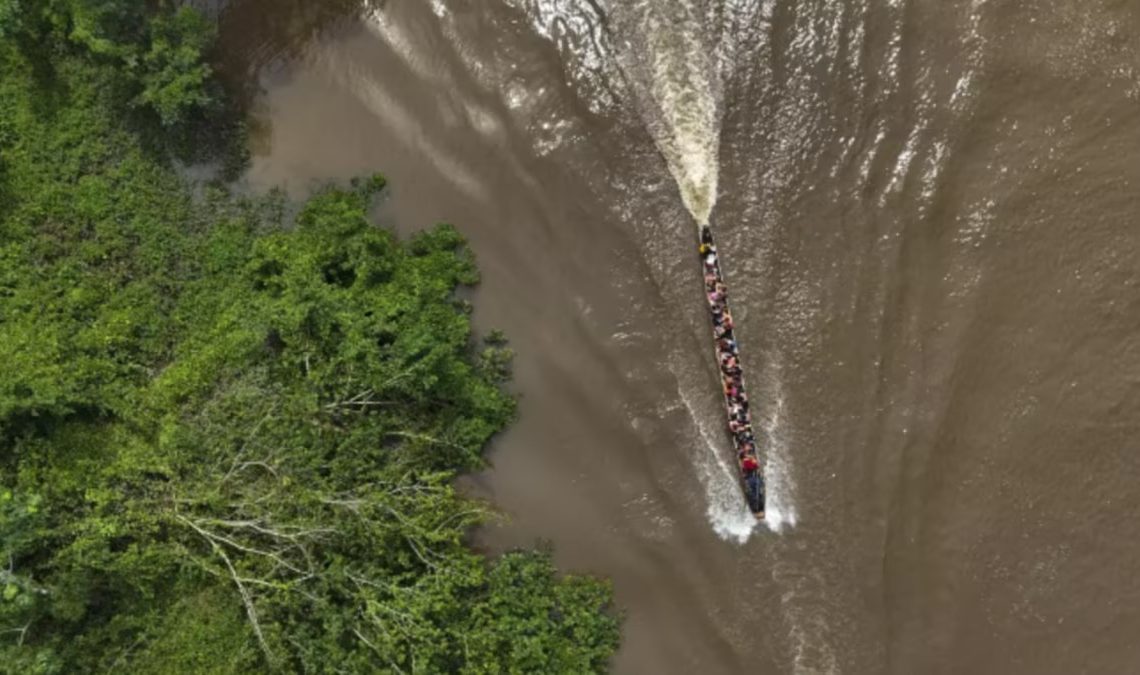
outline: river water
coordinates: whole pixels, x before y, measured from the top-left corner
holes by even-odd
[[[474,298],[479,329],[503,328],[518,353],[513,387],[521,397],[520,420],[492,445],[491,470],[463,482],[467,491],[493,500],[505,516],[476,537],[490,551],[550,539],[560,566],[610,576],[627,619],[617,673],[1116,673],[1140,668],[1140,486],[1140,278],[1140,224],[1140,4],[1115,0],[396,0],[385,2],[233,0],[219,17],[227,76],[253,93],[251,187],[283,186],[299,195],[324,181],[381,170],[392,184],[376,218],[405,232],[450,220],[470,239],[485,277]],[[728,281],[754,410],[758,416],[774,515],[768,527],[753,528],[733,476],[695,256],[695,222],[711,214]]]

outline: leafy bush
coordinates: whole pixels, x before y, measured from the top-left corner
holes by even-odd
[[[213,28],[201,14],[186,6],[169,15],[161,15],[151,23],[151,37],[149,47],[142,56],[140,80],[143,88],[137,100],[157,113],[163,125],[173,126],[183,123],[192,112],[208,108],[213,102],[210,87],[211,68],[202,61],[202,57],[213,41]]]
[[[134,0],[0,0],[0,39],[11,39],[42,68],[59,53],[67,53],[105,66],[123,100],[153,113],[161,124],[167,127],[179,126],[209,110],[218,102],[211,69],[204,59],[214,40],[213,26],[198,12],[186,6],[179,7],[168,1],[148,5]]]

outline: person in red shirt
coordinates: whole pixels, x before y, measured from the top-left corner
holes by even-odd
[[[763,486],[759,471],[759,464],[754,454],[742,453],[741,467],[749,505],[757,518],[764,518],[764,507]]]

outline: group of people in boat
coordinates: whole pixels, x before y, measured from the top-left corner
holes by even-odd
[[[723,381],[723,389],[727,407],[729,430],[733,438],[749,504],[753,512],[762,515],[764,507],[763,481],[761,475],[756,440],[752,429],[748,399],[744,390],[742,369],[739,360],[739,350],[733,333],[734,323],[727,304],[727,288],[723,281],[716,249],[709,227],[705,226],[702,230],[699,251],[701,257],[707,298],[712,318],[717,358]]]

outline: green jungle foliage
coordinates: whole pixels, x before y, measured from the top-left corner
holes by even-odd
[[[41,68],[50,68],[54,57],[64,53],[82,56],[106,67],[104,75],[113,71],[116,93],[136,107],[147,108],[165,127],[178,125],[215,102],[210,69],[203,57],[213,38],[213,26],[198,12],[185,5],[175,9],[169,0],[156,3],[159,11],[149,14],[141,10],[148,4],[137,0],[0,0],[0,38],[14,43]]]
[[[203,107],[211,83],[199,57],[206,45],[199,15],[158,7],[150,19],[137,14],[139,3],[80,0],[0,0],[0,421],[0,671],[11,673],[136,673],[361,672],[578,673],[603,671],[619,637],[608,584],[593,578],[556,575],[548,553],[518,551],[488,562],[465,547],[463,537],[487,509],[457,495],[450,484],[457,473],[481,467],[481,448],[514,417],[514,402],[499,388],[509,373],[510,352],[498,333],[474,347],[467,307],[453,292],[479,278],[472,257],[454,228],[442,224],[405,242],[369,223],[366,213],[385,181],[376,176],[293,205],[280,196],[238,199],[219,187],[196,189],[173,171],[168,155],[141,140],[148,132],[124,116],[123,69],[137,79],[127,106],[146,105],[154,110],[151,133]]]

